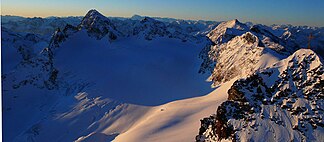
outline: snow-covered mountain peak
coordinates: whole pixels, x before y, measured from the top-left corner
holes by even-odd
[[[240,22],[236,19],[235,19],[233,20],[232,20],[220,23],[218,26],[209,33],[207,35],[211,40],[217,44],[221,44],[226,42],[238,35],[242,35],[244,32],[248,30],[248,26]]]
[[[285,69],[290,69],[296,67],[298,64],[301,68],[298,70],[305,69],[306,69],[310,71],[320,67],[321,66],[323,66],[320,58],[313,50],[307,49],[299,49],[293,54],[284,60],[273,65],[273,67],[279,68],[281,74]]]
[[[105,21],[110,22],[110,20],[106,17],[104,16],[96,10],[94,9],[90,9],[92,10],[89,10],[87,14],[86,14],[81,22],[81,26],[91,26],[91,25],[95,23],[93,22],[100,21]]]
[[[228,28],[233,28],[241,30],[246,30],[249,28],[247,26],[239,21],[237,20],[239,19],[235,19],[228,21],[220,24],[220,26],[222,26]]]
[[[130,19],[135,20],[142,20],[143,18],[143,17],[137,14],[133,15]]]
[[[49,45],[50,48],[54,47],[58,47],[61,45],[58,45],[67,39],[67,38],[75,33],[83,30],[87,32],[89,37],[93,37],[99,40],[103,38],[103,37],[107,37],[109,41],[111,41],[117,39],[117,37],[121,36],[120,32],[116,30],[115,26],[114,25],[111,21],[111,20],[104,16],[96,10],[92,9],[84,16],[82,20],[78,26],[74,26],[67,23],[63,29],[62,27],[63,31],[59,28],[54,32],[51,38]]]
[[[303,66],[304,67],[309,68],[309,70],[312,70],[316,68],[317,67],[321,66],[321,60],[319,56],[313,51],[309,49],[302,49],[298,50],[292,55],[288,57],[285,61],[288,62],[287,65],[295,63],[295,64],[299,64]],[[308,64],[305,64],[304,62],[309,60],[312,61]],[[308,63],[307,61],[306,63]]]
[[[93,15],[105,17],[106,16],[103,16],[100,12],[95,9],[90,9],[87,13],[86,15]]]
[[[119,33],[116,29],[112,22],[106,17],[104,16],[96,10],[93,9],[89,11],[85,16],[78,27],[80,28],[78,29],[86,29],[89,35],[92,36],[97,37],[95,38],[100,39],[102,38],[108,34],[109,40],[114,40],[118,37]]]

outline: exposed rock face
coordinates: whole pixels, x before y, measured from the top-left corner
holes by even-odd
[[[276,36],[265,27],[260,25],[253,25],[250,30],[253,33],[259,37],[261,41],[262,46],[265,47],[269,48],[279,53],[289,55],[293,53],[297,50],[300,49],[299,45],[294,42],[287,40],[285,40],[277,36]]]
[[[11,56],[21,56],[20,57],[9,58],[15,60],[14,58],[18,58],[13,67],[9,69],[6,68],[2,73],[2,77],[3,87],[7,89],[16,89],[25,85],[31,84],[40,88],[44,88],[53,89],[56,83],[55,75],[53,76],[51,81],[47,86],[43,84],[49,81],[52,73],[55,69],[53,65],[52,58],[53,58],[52,53],[47,47],[41,51],[37,51],[41,48],[36,45],[45,40],[33,34],[28,34],[24,35],[16,34],[10,32],[5,29],[2,29],[2,34],[6,36],[2,37],[3,48],[4,56],[8,56],[7,54]],[[11,53],[7,53],[10,49]]]
[[[57,80],[58,70],[54,67],[53,62],[53,54],[50,48],[45,48],[39,56],[36,56],[27,60],[22,60],[16,67],[14,72],[3,73],[2,78],[6,89],[7,88],[16,89],[23,86],[28,85],[32,85],[38,88],[45,88],[51,90],[56,88],[57,86]]]
[[[79,29],[77,29],[79,28],[72,25],[68,24],[64,27],[63,32],[65,35],[65,36],[69,37],[68,36],[73,34],[74,33],[78,32]]]
[[[65,31],[62,31],[58,28],[54,33],[52,36],[49,46],[51,48],[58,48],[60,43],[64,42],[66,40],[67,36],[64,32]]]
[[[203,59],[203,63],[201,64],[200,73],[211,73],[209,80],[213,82],[213,86],[216,86],[231,79],[235,77],[242,77],[246,74],[252,73],[256,70],[256,65],[258,62],[264,47],[263,43],[255,33],[249,32],[249,27],[235,19],[230,21],[224,22],[220,24],[206,36],[214,43],[209,45],[207,45],[201,52],[199,57]],[[243,67],[243,69],[239,69],[238,66]]]
[[[204,73],[210,71],[211,73],[209,80],[213,82],[213,86],[217,86],[221,83],[228,81],[236,77],[243,77],[254,72],[257,68],[257,64],[261,57],[262,53],[264,49],[263,47],[259,47],[259,41],[258,37],[248,31],[247,33],[236,37],[226,43],[219,45],[215,45],[211,47],[206,46],[200,54],[200,56],[204,61],[201,66],[200,72]],[[208,50],[207,56],[205,55]]]
[[[164,23],[154,19],[153,18],[145,17],[145,18],[140,21],[140,22],[135,25],[133,31],[133,35],[139,35],[143,36],[146,40],[151,40],[155,37],[170,37],[171,35],[169,31],[167,31],[167,27]]]
[[[98,11],[94,10],[90,10],[85,16],[81,22],[77,27],[67,24],[66,25],[62,31],[59,27],[52,36],[49,47],[51,48],[56,47],[56,48],[60,46],[60,43],[64,42],[67,38],[75,33],[80,31],[82,30],[86,30],[89,36],[95,38],[99,40],[106,36],[107,36],[108,40],[111,41],[116,40],[122,34],[118,31],[117,31],[113,23],[109,19],[98,12]]]
[[[262,138],[257,136],[266,133],[270,133],[266,135],[274,135],[273,141],[283,140],[287,141],[291,140],[296,141],[322,141],[324,123],[323,119],[324,115],[324,68],[320,58],[312,50],[301,49],[289,57],[275,64],[271,67],[257,72],[244,79],[237,80],[228,91],[228,100],[218,107],[216,115],[209,118],[202,119],[207,121],[202,121],[202,126],[204,131],[199,132],[198,141],[212,141],[224,139],[228,139],[241,141],[248,140],[254,141],[269,140],[273,137]],[[214,135],[206,135],[206,128],[211,127],[211,130]],[[270,131],[267,127],[273,127],[274,129]]]
[[[35,49],[33,49],[33,46],[40,42],[44,40],[40,37],[34,34],[29,34],[23,35],[14,33],[9,30],[5,28],[4,28],[1,30],[2,34],[1,41],[2,39],[2,45],[7,49],[3,49],[6,50],[9,48],[15,50],[20,55],[22,59],[26,61],[29,60],[35,56],[36,56]]]
[[[61,43],[65,41],[68,37],[82,30],[83,30],[87,31],[88,35],[97,39],[98,40],[102,39],[103,37],[107,36],[107,40],[111,41],[115,40],[122,35],[115,27],[111,20],[104,16],[102,14],[95,10],[90,10],[85,16],[79,25],[75,27],[75,26],[68,24],[67,23],[63,30],[59,28],[56,30],[52,36],[49,46],[51,48],[55,48],[59,47]]]
[[[212,73],[215,67],[216,63],[214,60],[211,59],[215,58],[215,56],[216,52],[212,51],[211,48],[211,47],[216,46],[214,45],[216,44],[211,41],[210,40],[200,52],[199,54],[199,58],[202,59],[202,62],[200,66],[199,73]]]
[[[211,115],[211,116],[207,118],[202,118],[204,119],[200,120],[201,122],[201,126],[199,130],[199,134],[196,137],[196,141],[199,142],[203,142],[207,140],[207,139],[215,141],[217,140],[215,131],[214,131],[216,128],[216,115]]]
[[[118,31],[117,32],[115,27],[109,19],[98,12],[99,11],[94,10],[90,10],[85,16],[78,27],[80,29],[86,29],[89,35],[92,36],[97,37],[95,38],[100,39],[107,35],[108,35],[109,39],[109,40],[113,40],[117,39],[118,36],[117,36],[119,32]]]
[[[53,35],[50,43],[50,47],[59,47],[59,44],[63,42],[70,36],[82,30],[86,31],[90,37],[93,37],[100,40],[106,36],[110,42],[115,40],[119,37],[126,37],[133,36],[145,39],[146,40],[152,40],[159,37],[172,38],[179,39],[185,42],[189,40],[197,42],[201,42],[205,41],[205,37],[201,35],[193,35],[193,32],[198,32],[196,31],[200,29],[194,29],[190,30],[190,28],[184,31],[182,28],[174,26],[174,24],[162,22],[149,17],[144,17],[139,20],[135,20],[125,19],[127,20],[110,19],[104,16],[95,10],[90,10],[85,16],[79,25],[75,27],[69,24],[66,25],[63,30],[58,28]]]
[[[220,24],[213,30],[209,33],[207,35],[214,43],[219,44],[225,43],[227,42],[236,36],[240,36],[241,35],[247,31],[248,31],[248,27],[244,24],[243,24],[236,19],[230,21],[224,22]]]

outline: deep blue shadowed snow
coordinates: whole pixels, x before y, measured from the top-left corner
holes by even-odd
[[[111,43],[105,38],[98,40],[90,37],[84,32],[79,32],[71,37],[65,42],[62,45],[55,55],[55,66],[57,66],[59,71],[75,73],[80,79],[90,81],[94,86],[94,94],[127,103],[152,106],[166,103],[171,101],[205,95],[211,92],[210,83],[206,82],[207,76],[198,73],[199,68],[201,61],[198,56],[203,44],[199,44],[188,42],[183,42],[177,39],[161,38],[157,38],[151,41],[129,38],[119,39]]]

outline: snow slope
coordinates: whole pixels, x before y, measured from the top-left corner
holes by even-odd
[[[194,141],[197,131],[199,127],[199,122],[200,116],[208,116],[210,113],[215,111],[215,107],[219,106],[227,97],[227,91],[232,84],[234,80],[233,80],[223,84],[212,92],[205,96],[187,99],[172,102],[162,105],[153,107],[134,125],[125,132],[116,137],[114,141],[118,142],[131,141],[141,141],[145,142],[154,141],[166,141],[170,142],[185,141]]]

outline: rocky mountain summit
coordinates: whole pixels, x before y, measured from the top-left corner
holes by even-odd
[[[218,26],[207,34],[207,38],[208,36],[214,43],[219,44],[228,42],[230,40],[236,36],[242,35],[245,32],[249,29],[246,25],[240,22],[236,19],[232,20],[220,23]]]
[[[94,36],[95,38],[100,39],[107,35],[109,40],[113,40],[117,39],[118,35],[120,34],[116,29],[113,23],[108,18],[104,16],[96,10],[93,9],[89,11],[85,16],[78,27],[79,30],[83,29],[87,30],[87,31],[90,36]]]

